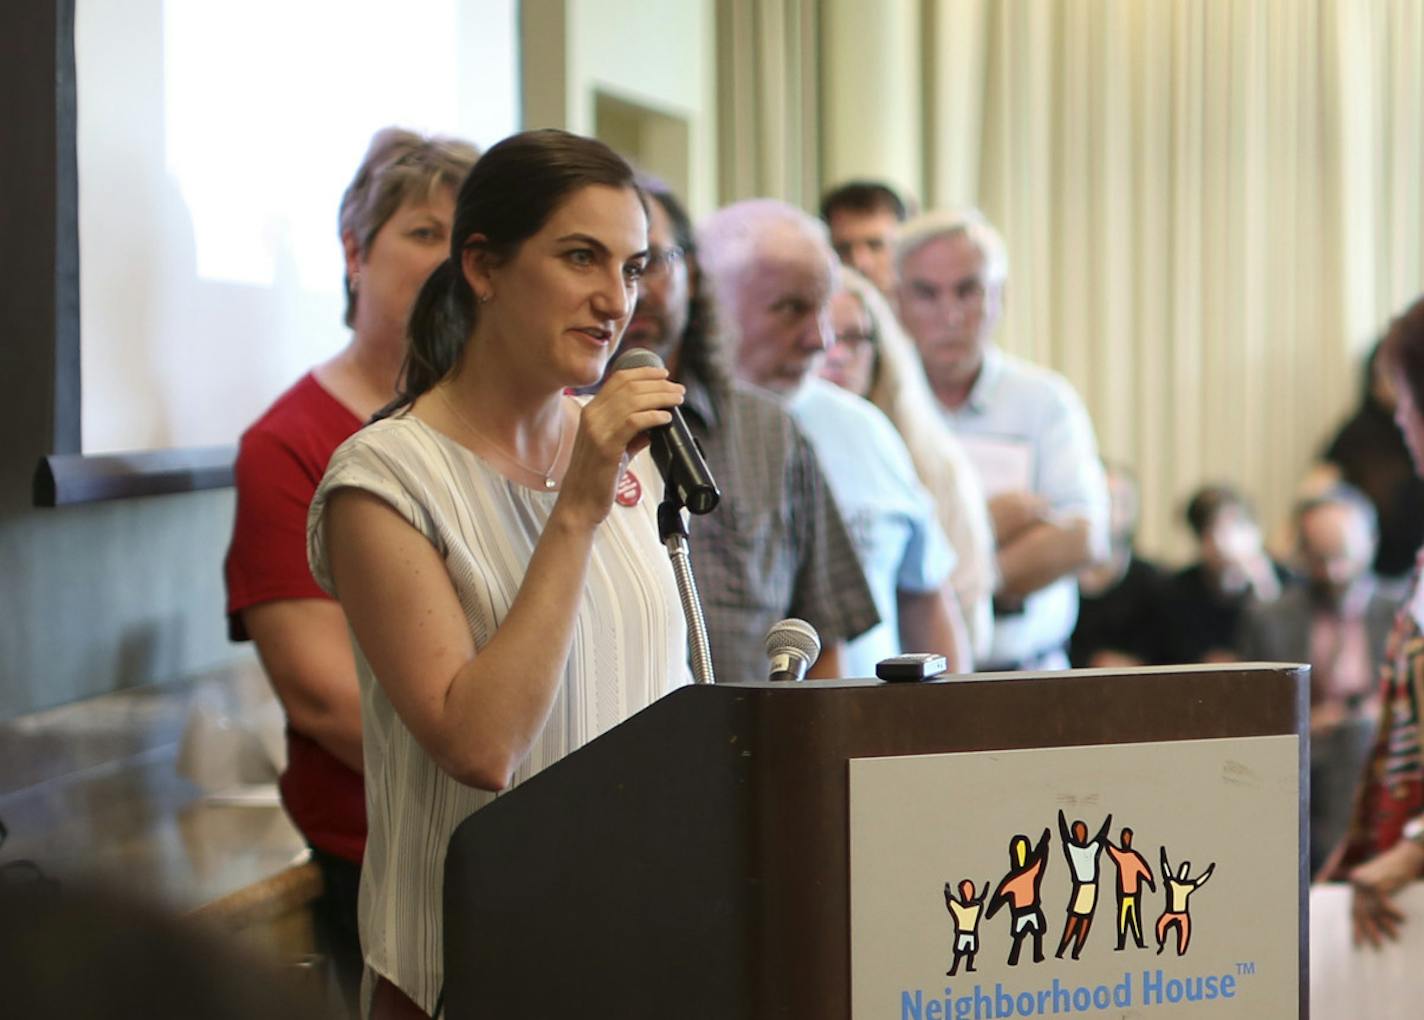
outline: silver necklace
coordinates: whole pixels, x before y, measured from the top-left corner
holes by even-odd
[[[496,443],[474,426],[449,399],[444,390],[438,390],[438,394],[445,405],[466,429],[489,445],[504,458],[523,470],[542,479],[543,487],[546,491],[554,491],[558,484],[554,476],[562,452],[566,430],[562,403],[559,410],[560,417],[559,422],[560,434],[554,457],[547,470],[541,471],[531,467],[503,449]]]

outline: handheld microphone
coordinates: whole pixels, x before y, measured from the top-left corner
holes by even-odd
[[[720,492],[701,452],[679,408],[670,408],[672,419],[670,423],[650,430],[651,452],[665,483],[688,510],[695,514],[706,514],[716,507],[720,499]],[[665,367],[662,359],[654,352],[641,348],[635,348],[620,355],[612,365],[612,371],[644,367]]]
[[[771,626],[765,641],[765,650],[769,660],[769,680],[774,681],[803,681],[807,671],[820,655],[821,642],[815,628],[805,621],[795,618],[786,618]]]

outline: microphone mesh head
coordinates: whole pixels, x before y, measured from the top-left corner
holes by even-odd
[[[645,367],[664,368],[664,361],[654,352],[645,348],[632,348],[619,355],[612,365],[611,370],[616,371]]]
[[[813,664],[818,657],[821,649],[821,642],[815,628],[805,621],[797,618],[788,618],[780,621],[770,628],[765,641],[765,650],[768,657],[774,656],[781,652],[789,650],[798,652]]]

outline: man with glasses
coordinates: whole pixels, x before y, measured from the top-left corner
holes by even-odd
[[[928,213],[905,223],[897,246],[898,298],[901,320],[915,342],[945,421],[960,436],[984,483],[997,544],[1000,581],[996,594],[994,638],[986,669],[1051,669],[1067,667],[1065,648],[1079,611],[1075,572],[1106,555],[1107,491],[1092,426],[1081,400],[1064,377],[998,350],[992,339],[1002,314],[1008,260],[998,233],[977,211]]]
[[[765,680],[767,668],[762,641],[771,624],[791,615],[810,622],[820,635],[824,649],[810,677],[842,676],[844,643],[875,626],[880,619],[848,533],[811,448],[783,408],[766,393],[733,381],[715,331],[710,302],[702,290],[690,221],[680,202],[657,181],[642,181],[649,198],[649,257],[634,311],[623,338],[624,346],[651,349],[665,361],[674,379],[687,387],[683,411],[723,495],[717,510],[691,521],[691,554],[704,607],[715,670],[719,681]]]

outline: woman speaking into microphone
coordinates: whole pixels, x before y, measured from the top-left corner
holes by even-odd
[[[350,623],[360,682],[369,834],[360,895],[360,927],[373,1017],[432,1016],[443,986],[441,889],[448,838],[467,815],[687,680],[685,632],[672,572],[658,542],[654,505],[642,488],[656,470],[645,453],[647,429],[668,423],[684,392],[660,367],[615,372],[593,399],[577,400],[565,392],[598,382],[628,320],[647,253],[647,211],[628,164],[600,142],[549,129],[515,135],[489,149],[467,177],[456,199],[450,256],[425,283],[411,315],[409,352],[400,395],[383,418],[357,433],[335,453],[310,510],[308,540],[313,576],[339,600]]]

